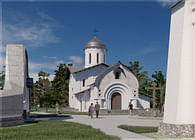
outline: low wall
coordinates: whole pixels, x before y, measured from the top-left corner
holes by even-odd
[[[195,124],[190,124],[178,125],[174,124],[160,123],[160,126],[158,130],[158,133],[163,136],[176,137],[195,137]]]
[[[160,112],[160,110],[146,109],[133,109],[131,114],[133,115],[144,116],[158,117],[162,117],[163,116],[163,112]]]

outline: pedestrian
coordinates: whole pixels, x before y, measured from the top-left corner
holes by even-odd
[[[96,114],[96,118],[98,118],[100,109],[100,106],[97,101],[95,107]]]
[[[41,104],[37,104],[37,111],[39,111],[40,105]]]
[[[131,101],[129,104],[129,109],[130,115],[132,115],[133,105]]]
[[[93,118],[94,108],[93,103],[91,103],[91,106],[89,108],[91,118]]]
[[[56,114],[60,113],[59,112],[59,105],[57,101],[56,102]]]

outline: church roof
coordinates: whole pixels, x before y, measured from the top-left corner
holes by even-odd
[[[134,76],[137,81],[138,81],[137,77],[128,69],[126,65],[123,64],[119,61],[116,62],[116,63],[111,66],[110,66],[101,72],[98,76],[95,81],[95,85],[98,86],[99,86],[99,84],[101,80],[104,76],[106,74],[111,70],[115,68],[120,66],[121,65],[122,66]]]
[[[98,39],[97,40],[96,34],[93,39],[94,40],[89,41],[86,45],[84,49],[84,50],[88,48],[102,48],[106,50],[107,50],[106,47],[106,45]]]
[[[179,1],[172,5],[169,9],[170,10],[171,10],[181,3],[185,1],[186,0],[179,0]]]
[[[98,66],[103,65],[107,67],[108,67],[110,66],[104,63],[103,63],[89,67],[85,68],[86,67],[75,67],[73,66],[69,67],[70,72],[73,73],[77,73],[90,69],[94,68]]]
[[[80,67],[70,66],[68,67],[71,73],[73,73],[81,70],[85,68],[84,67]]]

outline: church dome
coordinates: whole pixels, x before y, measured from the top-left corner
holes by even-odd
[[[94,38],[94,39],[88,42],[85,47],[84,50],[88,48],[101,48],[107,50],[106,47],[106,45],[102,42],[100,40],[99,41],[95,35]]]

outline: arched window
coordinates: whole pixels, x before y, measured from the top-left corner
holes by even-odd
[[[99,53],[97,53],[97,64],[99,64]]]
[[[91,64],[91,53],[89,53],[89,64]]]
[[[115,75],[115,79],[120,79],[120,72],[116,72]]]

